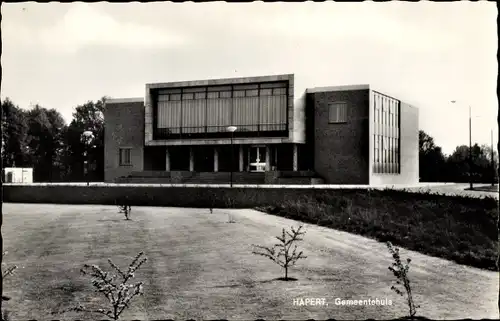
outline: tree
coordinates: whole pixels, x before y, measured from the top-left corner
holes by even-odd
[[[303,251],[298,252],[296,242],[304,240],[301,238],[305,233],[302,229],[302,225],[295,229],[291,226],[291,232],[286,231],[284,227],[282,230],[282,236],[276,236],[276,238],[279,242],[270,247],[255,245],[256,250],[252,251],[253,254],[263,256],[268,258],[283,268],[285,274],[283,280],[288,281],[292,279],[288,277],[288,270],[300,259],[308,258],[303,255]]]
[[[104,297],[108,299],[108,304],[106,307],[97,309],[89,309],[80,305],[74,310],[92,312],[106,316],[110,319],[115,320],[119,320],[121,315],[125,309],[130,307],[131,302],[137,295],[143,295],[143,282],[138,282],[134,284],[127,283],[135,276],[135,272],[147,261],[147,257],[143,257],[144,253],[140,252],[129,265],[127,270],[120,269],[111,259],[107,260],[116,273],[108,272],[103,271],[99,266],[85,264],[81,270],[81,274],[92,276],[92,284],[98,293],[101,293]]]
[[[28,125],[29,145],[28,143],[30,160],[34,166],[34,180],[39,181],[44,181],[53,180],[54,176],[54,164],[60,160],[64,142],[63,135],[66,129],[66,124],[61,114],[53,108],[49,110],[38,105],[34,105],[36,106],[27,112]],[[59,168],[55,169],[58,173]]]
[[[471,150],[472,162],[472,177],[474,182],[483,183],[491,182],[493,178],[493,170],[491,162],[491,147],[484,145],[480,146],[476,144],[473,145]],[[469,147],[465,145],[462,145],[457,147],[453,153],[448,158],[446,162],[447,170],[451,181],[458,182],[465,182],[469,181],[470,172],[469,155]],[[497,168],[498,160],[496,160],[496,154],[493,150],[494,156],[494,168]]]
[[[494,179],[496,182],[496,173],[495,169],[497,166],[496,154],[494,150],[492,151],[491,147],[487,145],[483,145],[479,146],[477,144],[473,146],[472,153],[474,168],[474,177],[477,182],[486,183],[491,183]],[[493,152],[493,165],[491,158]]]
[[[69,165],[72,179],[83,179],[84,156],[85,147],[81,139],[82,133],[87,130],[92,131],[95,137],[92,146],[96,146],[89,150],[89,162],[91,166],[93,174],[91,176],[95,179],[103,180],[104,176],[104,108],[106,96],[95,102],[89,101],[82,105],[77,106],[73,115],[73,119],[70,124],[65,138],[67,147],[66,154],[66,158]]]
[[[25,112],[17,106],[8,98],[7,98],[1,102],[2,112],[2,163],[3,167],[10,167],[15,165],[19,167],[28,165],[27,160],[28,130],[28,125]]]
[[[421,129],[419,132],[419,165],[420,181],[427,182],[432,182],[441,181],[445,178],[443,174],[445,165],[445,157],[442,151],[441,147],[436,145],[433,138],[423,131]]]
[[[409,318],[412,319],[415,317],[416,311],[421,306],[416,305],[412,294],[412,290],[409,279],[408,275],[410,266],[411,259],[407,257],[406,265],[402,262],[399,251],[399,248],[394,247],[391,242],[387,242],[386,244],[392,256],[394,261],[388,268],[393,274],[396,278],[396,285],[392,285],[391,288],[393,291],[402,296],[406,293],[406,299],[409,310]],[[404,290],[404,292],[398,287],[402,285]]]
[[[493,182],[498,182],[498,169],[499,163],[498,154],[495,150],[495,149],[488,145],[482,145],[481,147],[484,152],[484,157],[485,157],[487,161],[487,165],[484,165],[485,169],[482,169],[487,173],[486,176],[486,180],[484,181]],[[493,162],[492,163],[492,158],[493,158]],[[493,153],[493,157],[492,156]]]
[[[453,153],[447,158],[446,163],[447,172],[449,180],[453,182],[467,182],[469,179],[470,165],[468,160],[469,156],[469,147],[465,145],[461,145],[456,147]]]

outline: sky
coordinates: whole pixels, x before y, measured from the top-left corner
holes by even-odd
[[[38,103],[43,107],[58,109],[68,123],[76,106],[106,96],[114,98],[145,97],[145,83],[284,74],[293,73],[295,77],[295,97],[302,95],[307,87],[370,84],[373,88],[419,107],[419,127],[432,136],[445,153],[451,154],[457,145],[468,144],[468,106],[472,109],[472,143],[489,144],[494,129],[494,145],[498,140],[496,80],[498,69],[497,56],[498,42],[496,23],[498,11],[494,2],[390,2],[383,3],[366,2],[354,3],[265,3],[261,2],[245,3],[105,3],[10,3],[2,5],[2,74],[1,99],[8,97],[23,109]]]

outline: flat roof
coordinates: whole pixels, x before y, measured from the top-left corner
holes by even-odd
[[[334,86],[320,87],[308,88],[306,89],[306,93],[328,92],[335,91],[359,90],[370,89],[370,86],[367,84],[360,84],[358,85],[350,85]]]
[[[174,82],[156,83],[150,83],[146,84],[146,88],[161,88],[184,87],[207,86],[227,85],[236,84],[254,83],[259,82],[267,82],[289,80],[293,80],[295,74],[281,74],[277,75],[258,76],[250,77],[238,77],[230,78],[208,79],[203,80],[181,81]]]
[[[144,98],[138,97],[134,98],[110,98],[105,100],[105,103],[109,104],[118,103],[129,103],[140,102],[144,102]]]

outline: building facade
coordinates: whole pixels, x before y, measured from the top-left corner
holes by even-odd
[[[111,99],[106,102],[105,115],[105,181],[135,182],[210,183],[227,182],[229,173],[234,183],[275,183],[380,184],[409,184],[418,182],[418,109],[372,89],[369,85],[311,88],[298,98],[294,97],[294,74],[271,76],[147,84],[145,98]]]

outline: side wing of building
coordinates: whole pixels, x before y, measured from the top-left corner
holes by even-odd
[[[111,99],[106,101],[104,113],[104,148],[105,182],[111,182],[118,177],[126,176],[135,171],[143,171],[144,137],[144,100],[141,98],[130,98],[126,99]]]
[[[419,117],[418,108],[398,99],[374,90],[370,90],[370,185],[385,185],[389,184],[406,185],[416,184],[419,180],[418,145]]]

